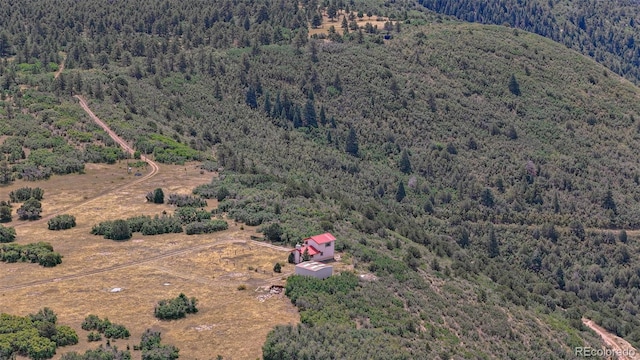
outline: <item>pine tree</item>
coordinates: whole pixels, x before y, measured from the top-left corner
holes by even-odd
[[[265,97],[264,104],[264,112],[265,112],[267,116],[271,116],[271,110],[272,108],[269,94],[267,93],[269,92],[265,92],[264,99]]]
[[[468,246],[470,242],[470,236],[469,231],[465,228],[463,228],[460,233],[460,235],[457,242],[460,247],[464,248],[468,247]]]
[[[305,115],[304,117],[306,126],[311,127],[318,127],[318,123],[317,122],[315,108],[313,102],[310,100],[308,100],[305,106]]]
[[[516,75],[512,75],[510,79],[508,87],[511,93],[517,96],[520,96],[521,94],[520,90],[519,85],[515,76]]]
[[[559,266],[556,272],[556,279],[559,289],[564,290],[565,286],[564,272],[562,268],[560,267]]]
[[[491,227],[489,232],[488,253],[489,257],[494,258],[498,256],[499,254],[499,244],[494,231],[493,227]]]
[[[258,105],[257,102],[255,90],[250,86],[246,94],[246,98],[245,100],[246,104],[252,108],[253,109],[257,108]]]
[[[320,110],[319,117],[319,121],[321,125],[325,125],[327,120],[326,119],[326,115],[325,110],[323,105]]]
[[[349,133],[347,137],[346,144],[346,152],[352,155],[357,157],[359,154],[359,147],[357,138],[357,134],[353,128],[350,128]]]
[[[6,185],[7,184],[11,183],[13,180],[12,172],[10,167],[9,166],[8,162],[3,160],[4,161],[0,161],[0,184]]]
[[[402,153],[400,163],[400,171],[406,174],[410,174],[412,171],[412,169],[408,153],[405,149]]]
[[[490,208],[494,206],[494,198],[491,189],[487,188],[485,188],[481,195],[481,201],[482,205],[483,205]]]
[[[612,210],[614,214],[617,214],[617,207],[614,199],[613,198],[612,191],[608,190],[604,198],[602,208]]]
[[[396,195],[396,199],[399,203],[400,202],[406,197],[406,194],[404,186],[402,181],[400,181],[398,187],[398,189]]]

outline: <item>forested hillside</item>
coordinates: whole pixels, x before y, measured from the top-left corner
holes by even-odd
[[[637,1],[631,0],[599,1],[595,0],[581,1],[543,1],[539,0],[529,1],[521,1],[509,0],[505,1],[447,0],[417,0],[425,7],[436,12],[454,16],[463,21],[502,25],[507,25],[545,36],[593,58],[615,72],[622,75],[636,83],[640,83],[640,47],[636,42],[640,35],[638,24],[640,12]]]
[[[315,2],[230,2],[168,1],[131,2],[0,1],[2,52],[2,134],[8,170],[16,175],[52,169],[45,155],[84,151],[78,132],[91,135],[86,144],[110,145],[80,112],[71,95],[83,94],[97,114],[139,150],[163,162],[206,161],[208,168],[224,167],[223,176],[195,190],[196,195],[220,200],[219,209],[240,222],[261,226],[270,240],[291,245],[314,233],[332,230],[346,259],[354,260],[356,271],[376,274],[377,280],[368,282],[346,273],[324,282],[291,278],[286,292],[301,311],[302,326],[276,328],[265,342],[264,357],[271,360],[318,353],[320,358],[572,358],[574,346],[598,346],[598,340],[582,327],[583,315],[639,345],[640,272],[637,236],[640,194],[639,89],[592,60],[540,36],[517,29],[452,22],[405,6],[358,2],[349,5],[351,11],[390,16],[391,27],[360,29],[325,40],[308,39],[308,21],[320,10]],[[44,144],[40,152],[30,146],[36,133]],[[52,74],[64,59],[65,69],[56,80]]]

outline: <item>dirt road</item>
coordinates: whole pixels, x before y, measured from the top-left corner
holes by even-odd
[[[54,73],[54,79],[57,79],[60,75],[64,69],[65,68],[66,56],[65,54],[63,58],[63,59],[60,65],[59,66],[58,70]]]
[[[143,177],[114,189],[98,193],[97,195],[85,201],[49,214],[46,216],[34,221],[24,222],[16,224],[14,227],[19,227],[42,222],[47,221],[53,217],[60,214],[65,213],[71,210],[88,204],[107,194],[127,188],[151,178],[159,172],[159,166],[152,160],[145,156],[141,156],[141,160],[145,161],[151,167],[151,171]],[[80,95],[76,95],[80,105],[89,116],[95,122],[108,133],[110,137],[126,151],[132,155],[135,151],[129,144],[120,137],[92,112],[84,98]]]
[[[640,360],[640,353],[624,339],[610,333],[590,319],[582,318],[583,324],[591,329],[602,338],[607,347],[611,349],[618,356],[618,360]]]

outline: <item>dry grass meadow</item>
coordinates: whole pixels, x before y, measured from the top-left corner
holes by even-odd
[[[331,26],[333,26],[338,34],[343,35],[345,30],[341,26],[343,17],[349,15],[343,10],[339,10],[336,17],[333,21],[329,19],[325,10],[322,14],[322,25],[314,29],[309,23],[309,38],[315,34],[328,34]],[[356,22],[359,27],[362,28],[368,23],[382,31],[385,23],[390,20],[388,18],[380,16],[375,16],[367,17],[366,15],[362,18],[355,17]]]
[[[24,186],[39,186],[45,190],[43,220],[32,222],[14,221],[7,225],[16,227],[18,244],[47,241],[64,256],[62,264],[52,269],[26,263],[0,263],[0,312],[26,316],[45,306],[52,308],[58,315],[58,323],[72,326],[79,334],[80,344],[59,349],[56,359],[66,352],[95,348],[100,343],[87,343],[87,332],[80,327],[85,315],[94,314],[125,325],[133,333],[130,339],[111,342],[122,349],[138,343],[142,332],[149,327],[161,331],[164,343],[180,347],[180,359],[214,359],[220,354],[226,359],[255,359],[261,357],[261,346],[269,330],[277,324],[297,323],[299,318],[296,310],[283,295],[271,295],[265,288],[272,284],[284,284],[283,278],[294,269],[286,265],[280,275],[272,271],[275,262],[286,262],[288,252],[250,240],[256,229],[231,222],[229,230],[210,235],[171,234],[145,237],[137,232],[130,241],[116,242],[89,234],[92,226],[102,220],[122,218],[142,214],[152,215],[175,210],[169,206],[145,203],[145,193],[161,186],[166,193],[189,193],[195,186],[211,181],[212,173],[201,174],[193,165],[179,166],[162,165],[156,175],[146,179],[127,174],[125,163],[113,165],[88,164],[84,175],[57,176],[47,181],[28,183],[17,181],[12,186],[0,188],[0,199],[8,199],[9,191]],[[198,313],[176,321],[158,321],[153,315],[154,305],[158,300],[177,296],[181,292],[199,299]],[[67,213],[76,216],[78,225],[73,229],[55,232],[47,230],[46,217],[55,213]],[[140,359],[140,352],[132,351],[133,359]],[[209,208],[216,207],[215,201],[209,200]],[[238,285],[246,285],[246,291],[238,290]],[[115,288],[121,288],[121,292],[110,292]]]

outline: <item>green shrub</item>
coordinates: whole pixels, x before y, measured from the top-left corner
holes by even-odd
[[[37,188],[23,187],[16,190],[10,192],[9,196],[12,202],[16,203],[19,202],[24,202],[32,198],[39,200],[43,200],[44,190],[38,187]]]
[[[179,358],[179,349],[173,346],[161,344],[161,336],[160,332],[154,331],[147,329],[143,334],[139,345],[134,348],[142,351],[142,360],[174,360]]]
[[[93,342],[102,340],[102,337],[100,333],[95,332],[91,331],[87,336],[87,338],[89,342]]]
[[[69,229],[76,226],[76,219],[73,215],[64,214],[62,215],[58,215],[52,218],[48,222],[48,230],[62,230]]]
[[[48,243],[41,242],[24,245],[12,244],[0,245],[0,261],[12,263],[15,262],[26,262],[37,263],[46,267],[54,267],[62,262],[62,256],[58,253],[53,251],[53,247]]]
[[[116,324],[111,324],[104,330],[104,334],[106,338],[121,339],[125,339],[130,337],[130,333],[128,329],[122,325]]]
[[[22,220],[35,220],[39,218],[42,211],[42,206],[39,200],[35,198],[30,198],[29,200],[25,201],[21,207],[17,211],[18,216]]]
[[[63,346],[77,344],[78,340],[77,335],[73,329],[65,325],[59,326],[55,326],[57,317],[51,309],[45,308],[36,313],[25,317],[12,316],[7,314],[0,314],[0,359],[14,359],[16,355],[26,356],[32,359],[49,359],[55,354],[57,346]]]
[[[202,198],[188,195],[176,194],[170,194],[168,199],[167,204],[172,205],[179,207],[203,207],[207,206],[207,202],[204,200]]]
[[[11,206],[7,205],[0,205],[0,223],[12,222],[12,211]]]
[[[154,313],[155,317],[162,320],[169,320],[183,318],[188,314],[197,313],[198,309],[196,307],[197,299],[193,297],[189,300],[182,292],[177,298],[164,300],[159,301],[155,308]]]
[[[114,220],[108,235],[105,235],[107,238],[118,241],[123,240],[127,240],[132,237],[132,233],[129,227],[127,222],[124,220]]]
[[[174,215],[179,218],[182,224],[187,224],[207,220],[211,218],[211,213],[203,209],[199,209],[191,207],[181,207],[175,211]]]
[[[211,233],[228,229],[228,223],[223,220],[215,219],[217,220],[213,220],[204,222],[195,222],[187,224],[185,228],[186,235],[198,234]]]
[[[14,228],[12,227],[7,227],[0,225],[0,243],[7,243],[12,242],[14,241],[16,236],[16,232]]]
[[[52,339],[56,344],[58,346],[62,346],[73,345],[77,344],[79,340],[76,332],[70,327],[65,325],[56,327],[56,334]]]

